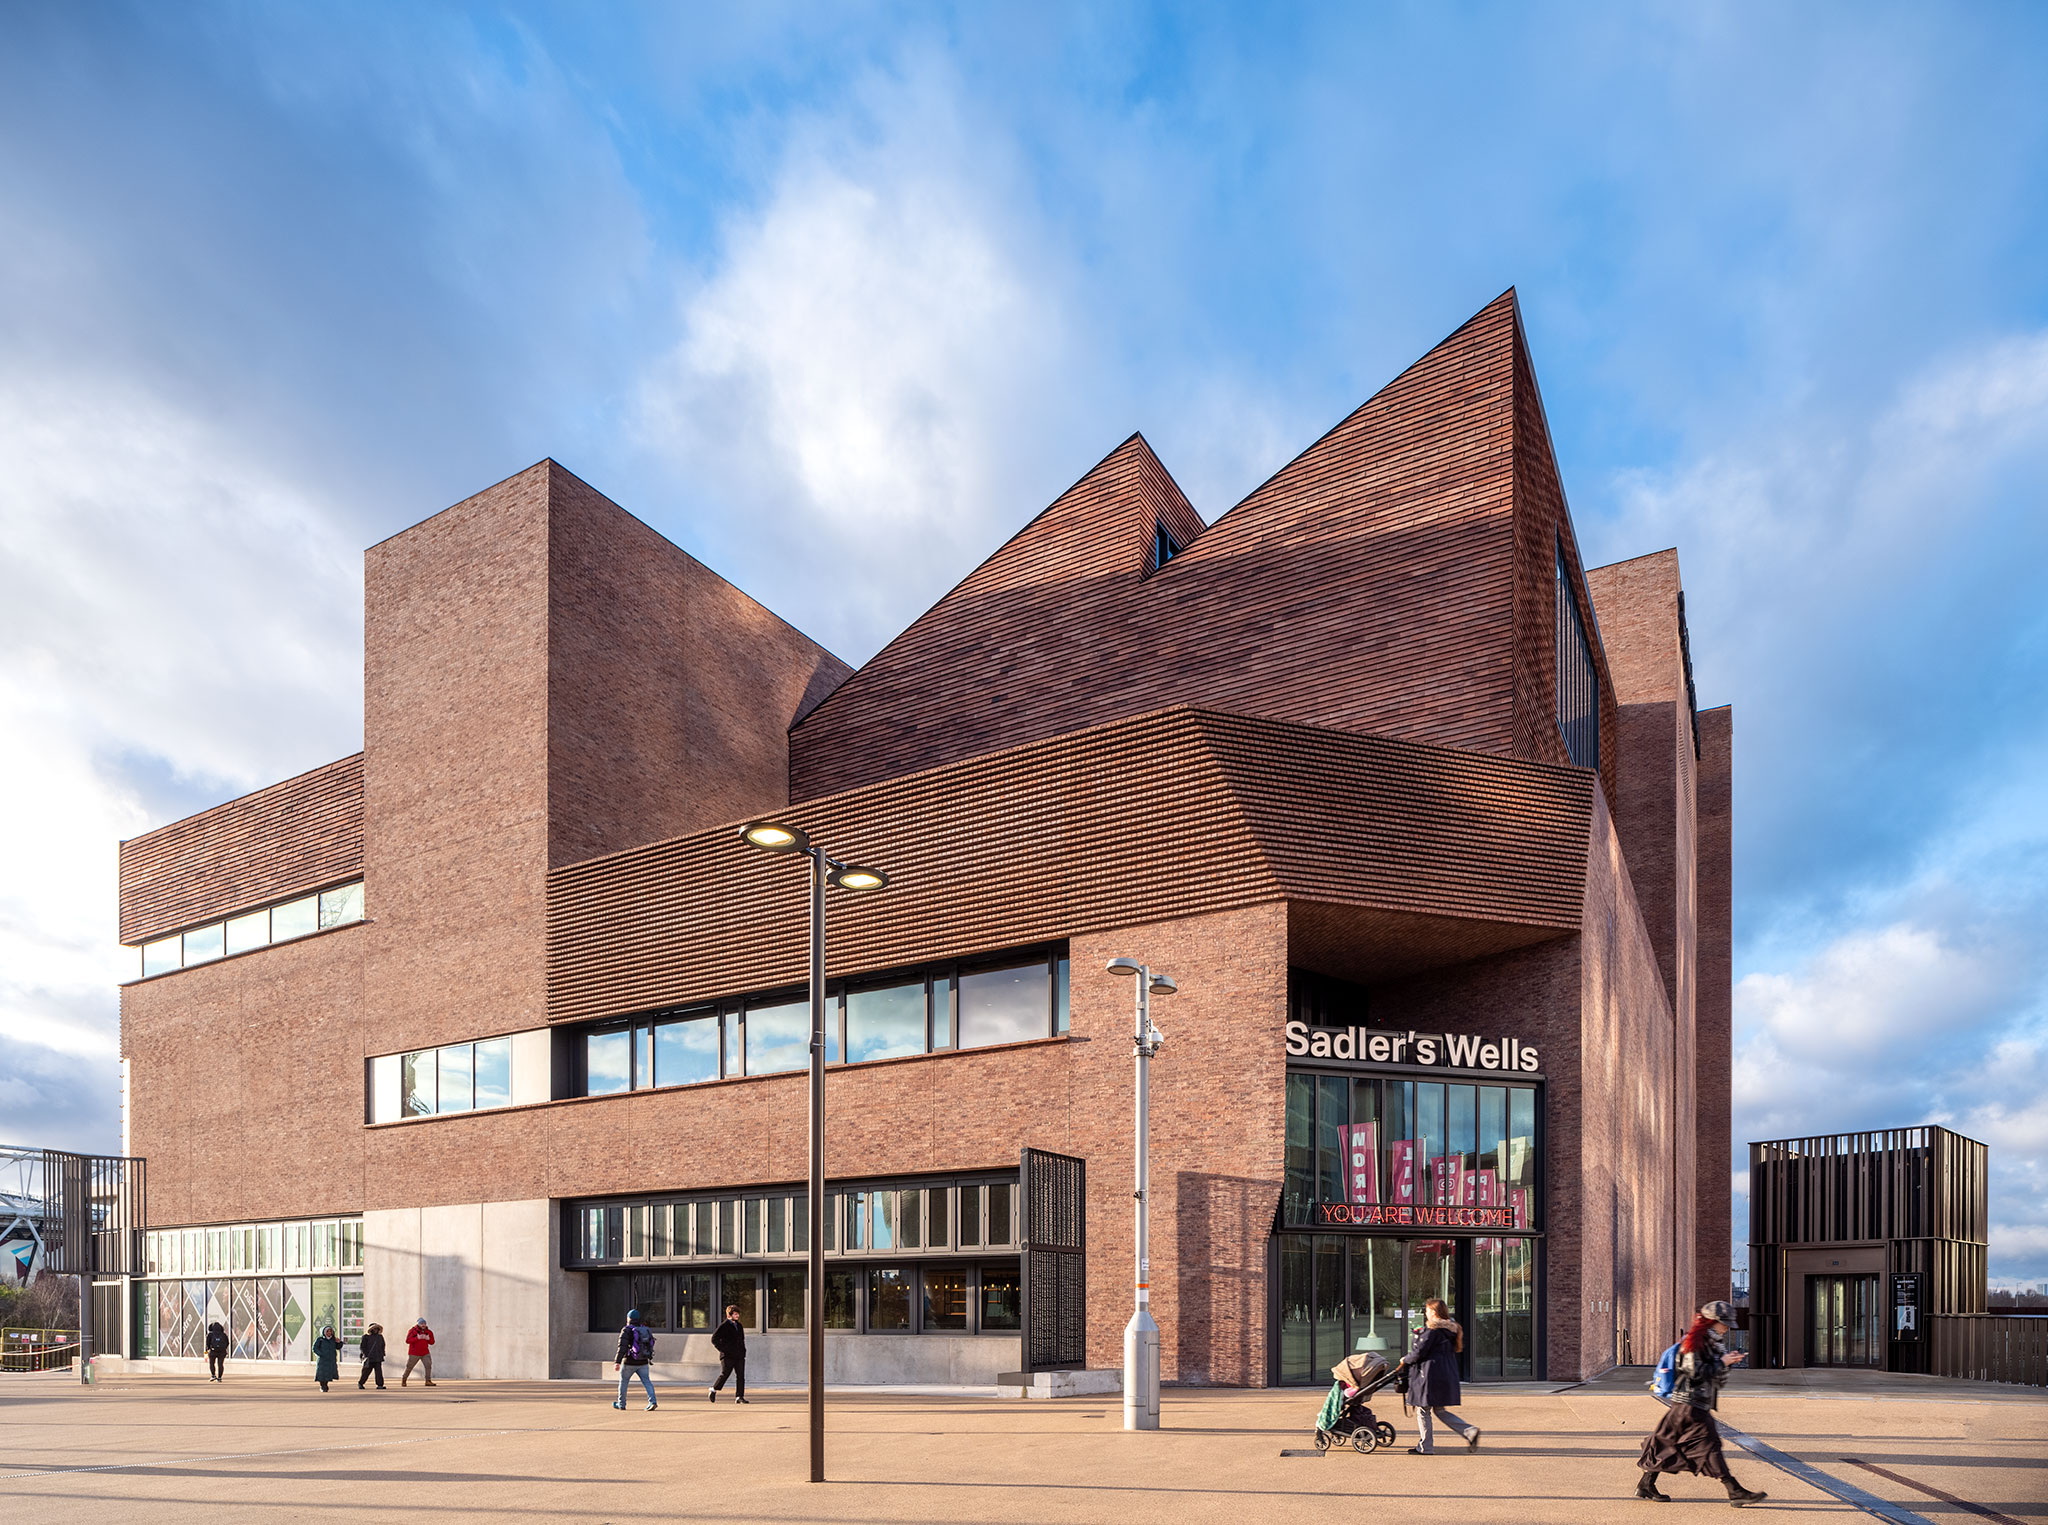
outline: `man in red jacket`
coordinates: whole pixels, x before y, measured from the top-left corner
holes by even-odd
[[[431,1348],[436,1338],[422,1315],[406,1333],[408,1359],[401,1378],[401,1388],[407,1385],[410,1374],[416,1365],[422,1366],[424,1374],[424,1385],[429,1386],[437,1385],[432,1378]]]

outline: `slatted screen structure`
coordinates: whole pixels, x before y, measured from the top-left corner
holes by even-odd
[[[1577,765],[1597,769],[1600,764],[1600,689],[1598,672],[1561,541],[1556,549],[1556,631],[1558,724],[1570,758]]]
[[[1021,1154],[1020,1187],[1023,1201],[1021,1255],[1023,1348],[1022,1367],[1025,1372],[1076,1368],[1086,1365],[1085,1161],[1027,1147]]]
[[[1982,1314],[1987,1307],[1988,1147],[1936,1125],[1755,1143],[1750,1146],[1750,1240],[1752,1349],[1778,1350],[1781,1319],[1798,1319],[1797,1290],[1784,1287],[1784,1251],[1788,1246],[1886,1243],[1886,1274],[1917,1273],[1923,1278],[1923,1319]],[[1891,1341],[1889,1367],[1894,1370],[1928,1370],[1932,1341]]]
[[[45,1267],[53,1273],[68,1275],[136,1275],[142,1272],[142,1231],[146,1223],[145,1202],[146,1162],[140,1158],[80,1155],[56,1150],[41,1151],[41,1187],[44,1213]]]
[[[1940,1376],[2048,1387],[2048,1317],[1979,1314],[1934,1317],[1928,1320],[1932,1352],[1929,1371]]]

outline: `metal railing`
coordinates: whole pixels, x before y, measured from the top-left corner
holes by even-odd
[[[8,1328],[0,1331],[0,1372],[13,1373],[40,1372],[72,1369],[80,1348],[79,1331]]]

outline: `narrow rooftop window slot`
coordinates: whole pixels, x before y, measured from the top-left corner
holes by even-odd
[[[1180,553],[1182,548],[1170,532],[1161,524],[1155,524],[1155,532],[1151,568],[1155,571],[1162,567]]]

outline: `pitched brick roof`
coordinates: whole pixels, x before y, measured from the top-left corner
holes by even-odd
[[[1526,713],[1552,679],[1543,640],[1553,574],[1549,535],[1564,511],[1511,291],[1498,298],[1206,530],[1143,439],[1134,435],[845,682],[791,732],[791,798],[804,799],[1167,706],[1193,704],[1545,760],[1562,759],[1554,732]],[[1516,527],[1517,480],[1534,480],[1547,467],[1539,523]],[[1153,522],[1165,522],[1186,549],[1148,576]]]
[[[363,867],[363,756],[357,753],[121,843],[119,857],[120,941],[133,945],[185,927],[356,877]]]

